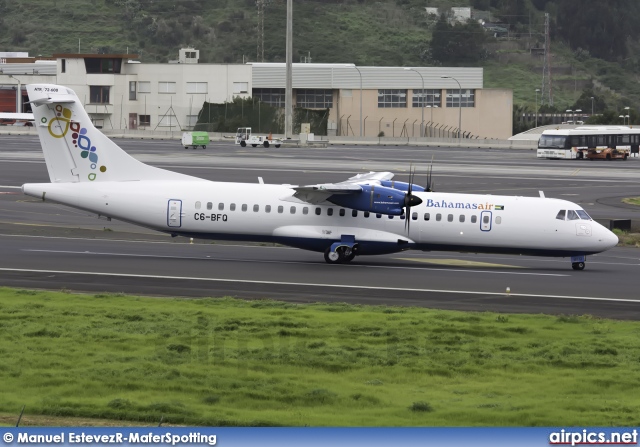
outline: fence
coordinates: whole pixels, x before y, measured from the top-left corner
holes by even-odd
[[[408,119],[402,120],[398,119],[390,120],[381,119],[377,120],[368,119],[365,117],[362,124],[362,136],[366,137],[417,138],[421,137],[434,138],[458,138],[458,127],[430,121],[424,123],[423,131],[421,136],[422,127],[420,120],[414,119],[415,120]],[[339,121],[336,136],[360,136],[360,124],[357,117],[349,116],[342,116]],[[461,137],[475,139],[479,137],[463,130]]]

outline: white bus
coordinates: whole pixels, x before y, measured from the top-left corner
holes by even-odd
[[[556,159],[621,159],[626,160],[631,153],[638,153],[640,142],[640,128],[636,129],[628,126],[580,126],[573,129],[544,130],[540,137],[537,152],[537,158]]]

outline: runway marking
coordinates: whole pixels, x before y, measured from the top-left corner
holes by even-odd
[[[211,260],[229,262],[245,262],[275,264],[307,264],[310,262],[298,261],[259,260],[248,260],[228,258],[215,258],[196,256],[155,255],[106,252],[76,251],[51,250],[39,249],[23,249],[22,251],[29,252],[92,255],[149,258],[159,258],[197,260]],[[541,273],[531,272],[505,272],[485,270],[457,269],[446,269],[450,272],[458,272],[488,274],[540,276],[566,277],[571,275],[565,274]],[[368,265],[358,264],[349,264],[347,268],[367,268],[390,269],[413,270],[424,270],[414,267]],[[327,264],[317,264],[323,266],[327,266]]]
[[[381,290],[405,292],[422,292],[450,294],[462,294],[507,297],[504,292],[490,292],[455,290],[427,289],[386,287],[333,284],[301,283],[278,281],[271,281],[236,279],[211,278],[136,274],[111,273],[99,272],[88,272],[53,270],[22,269],[0,268],[0,271],[9,272],[53,274],[71,274],[92,276],[155,279],[183,280],[228,283],[235,283],[258,284],[293,286],[316,287],[335,289],[352,289]],[[640,304],[640,301],[630,299],[551,295],[516,293],[510,293],[508,297],[546,298],[610,302],[631,303]]]
[[[472,261],[457,259],[425,259],[403,258],[394,258],[396,259],[441,265],[465,266],[486,267],[514,268],[516,269],[525,268],[520,266],[499,264],[483,262],[479,261]]]

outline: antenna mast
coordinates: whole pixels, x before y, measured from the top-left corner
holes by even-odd
[[[264,62],[264,12],[265,4],[266,0],[256,0],[256,4],[258,12],[257,35],[257,55],[256,60],[260,62]]]
[[[545,98],[548,98],[546,103],[550,106],[553,106],[552,84],[551,71],[550,33],[549,13],[545,13],[545,40],[543,66],[541,96],[541,105],[545,105]]]

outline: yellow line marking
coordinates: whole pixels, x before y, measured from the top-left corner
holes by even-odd
[[[582,168],[580,168],[576,169],[572,174],[569,174],[572,176],[577,174],[581,169]]]
[[[524,268],[519,266],[499,264],[465,260],[455,259],[427,259],[405,258],[397,258],[395,259],[404,260],[433,264],[454,266],[483,267],[513,268]]]

